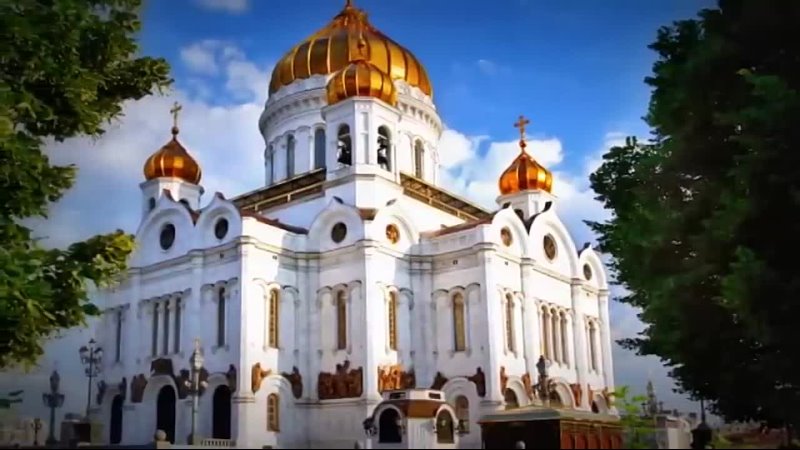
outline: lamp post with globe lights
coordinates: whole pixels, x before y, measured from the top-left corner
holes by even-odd
[[[86,420],[89,420],[91,404],[92,384],[93,380],[102,372],[102,363],[103,351],[101,347],[97,345],[96,341],[93,338],[89,341],[88,346],[80,346],[79,353],[81,361],[84,366],[85,373],[88,378],[88,385],[86,411]]]
[[[45,406],[50,409],[49,432],[46,442],[47,445],[53,445],[57,443],[55,436],[55,410],[63,405],[65,397],[60,391],[60,377],[57,371],[54,370],[50,377],[50,391],[41,395]]]
[[[199,404],[199,395],[207,386],[207,381],[200,381],[200,374],[203,368],[204,360],[199,338],[194,340],[194,350],[190,358],[190,363],[191,375],[190,380],[185,381],[185,386],[192,397],[191,422],[191,433],[189,437],[189,445],[195,445],[199,444],[196,433]]]

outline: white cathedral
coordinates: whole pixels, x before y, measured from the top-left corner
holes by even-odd
[[[536,403],[536,363],[542,355],[549,362],[551,404],[570,410],[608,412],[614,386],[606,273],[598,253],[588,246],[577,247],[558,216],[558,201],[551,193],[553,176],[527,152],[522,117],[520,153],[499,179],[498,209],[491,212],[439,187],[438,144],[442,129],[427,73],[417,57],[370,25],[364,12],[349,2],[330,23],[288,51],[272,72],[268,99],[258,124],[265,141],[265,187],[230,199],[217,192],[201,209],[201,168],[181,144],[176,122],[170,141],[146,160],[136,249],[126,275],[115,288],[100,292],[93,301],[105,312],[90,332],[105,353],[91,399],[91,419],[103,424],[104,442],[134,444],[147,442],[159,428],[174,442],[185,442],[190,432],[189,358],[197,340],[206,360],[200,374],[204,389],[199,401],[199,436],[230,440],[249,448],[347,448],[365,439],[364,422],[388,392],[415,388],[441,391],[459,423],[459,448],[481,448],[480,418],[486,414]],[[75,348],[59,349],[57,343],[47,347],[52,359],[78,359]],[[405,409],[405,415],[422,414],[420,408]]]

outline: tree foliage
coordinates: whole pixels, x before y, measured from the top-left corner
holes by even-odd
[[[679,21],[660,29],[652,46],[658,57],[646,82],[653,90],[646,120],[654,137],[644,144],[633,139],[608,151],[600,168],[591,177],[592,186],[613,216],[607,223],[589,223],[600,236],[600,247],[613,256],[613,270],[631,293],[620,300],[641,309],[640,317],[647,327],[640,337],[622,343],[644,355],[657,355],[668,365],[680,388],[697,398],[709,398],[715,411],[727,418],[798,422],[796,405],[800,397],[800,336],[796,323],[800,313],[800,278],[795,267],[800,244],[800,223],[794,215],[800,205],[800,125],[800,2],[792,0],[720,0],[717,8],[702,10],[696,19]]]
[[[87,284],[106,285],[125,268],[126,259],[133,247],[132,237],[120,231],[73,244],[66,250],[42,248],[29,228],[22,223],[27,217],[46,217],[49,205],[59,199],[74,182],[77,168],[53,166],[44,151],[45,142],[61,141],[74,136],[100,136],[107,122],[120,115],[124,101],[139,99],[169,84],[169,68],[165,60],[139,56],[135,35],[140,28],[139,13],[141,0],[5,0],[0,3],[0,207],[0,368],[16,363],[32,364],[42,354],[42,341],[58,330],[85,323],[86,316],[99,313],[87,298]]]
[[[619,413],[621,422],[624,430],[626,439],[625,448],[637,449],[642,448],[653,448],[655,428],[653,418],[644,417],[641,405],[647,401],[647,397],[643,395],[634,395],[628,386],[616,387],[614,394],[614,403]]]

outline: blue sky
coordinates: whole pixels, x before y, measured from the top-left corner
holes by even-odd
[[[711,2],[698,0],[562,0],[558,1],[500,0],[493,2],[470,0],[355,0],[356,5],[368,11],[374,25],[413,52],[427,69],[434,88],[434,101],[447,128],[439,144],[443,186],[491,209],[496,207],[497,177],[518,153],[516,119],[521,113],[531,119],[529,152],[553,172],[558,211],[578,245],[595,239],[582,220],[604,220],[611,214],[595,201],[587,177],[599,164],[602,153],[628,135],[647,136],[647,129],[640,117],[646,114],[649,92],[642,79],[649,74],[655,56],[648,48],[660,26],[692,16]],[[263,140],[256,125],[265,102],[271,67],[286,51],[328,22],[344,6],[344,0],[306,0],[294,3],[269,0],[149,0],[143,15],[142,53],[167,58],[176,84],[166,96],[152,96],[124,105],[124,116],[96,140],[78,138],[50,145],[47,152],[55,164],[75,164],[79,169],[76,185],[51,210],[49,220],[31,221],[38,235],[49,245],[64,246],[76,240],[120,228],[133,233],[139,225],[143,161],[169,139],[171,102],[182,102],[180,139],[202,166],[206,203],[215,191],[229,198],[263,186]],[[662,364],[654,358],[642,358],[614,346],[615,381],[641,392],[650,378],[667,406],[696,410],[694,406],[675,393]],[[632,337],[643,328],[634,310],[618,303],[611,303],[612,338]],[[114,201],[98,201],[99,194]],[[612,295],[622,292],[615,286]]]

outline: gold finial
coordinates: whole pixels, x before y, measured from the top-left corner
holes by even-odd
[[[353,7],[353,3],[352,0],[346,0],[345,8],[351,8]]]
[[[179,131],[178,126],[178,113],[182,110],[182,106],[176,101],[173,106],[170,110],[170,112],[173,116],[173,124],[172,131],[173,137],[177,135]]]
[[[530,124],[530,120],[529,120],[522,115],[520,115],[518,121],[514,125],[514,127],[519,128],[520,136],[520,147],[522,148],[523,152],[527,145],[526,142],[525,129],[526,131],[526,125]]]
[[[194,341],[194,347],[196,351],[199,351],[201,348],[200,340],[199,338],[195,338]]]

